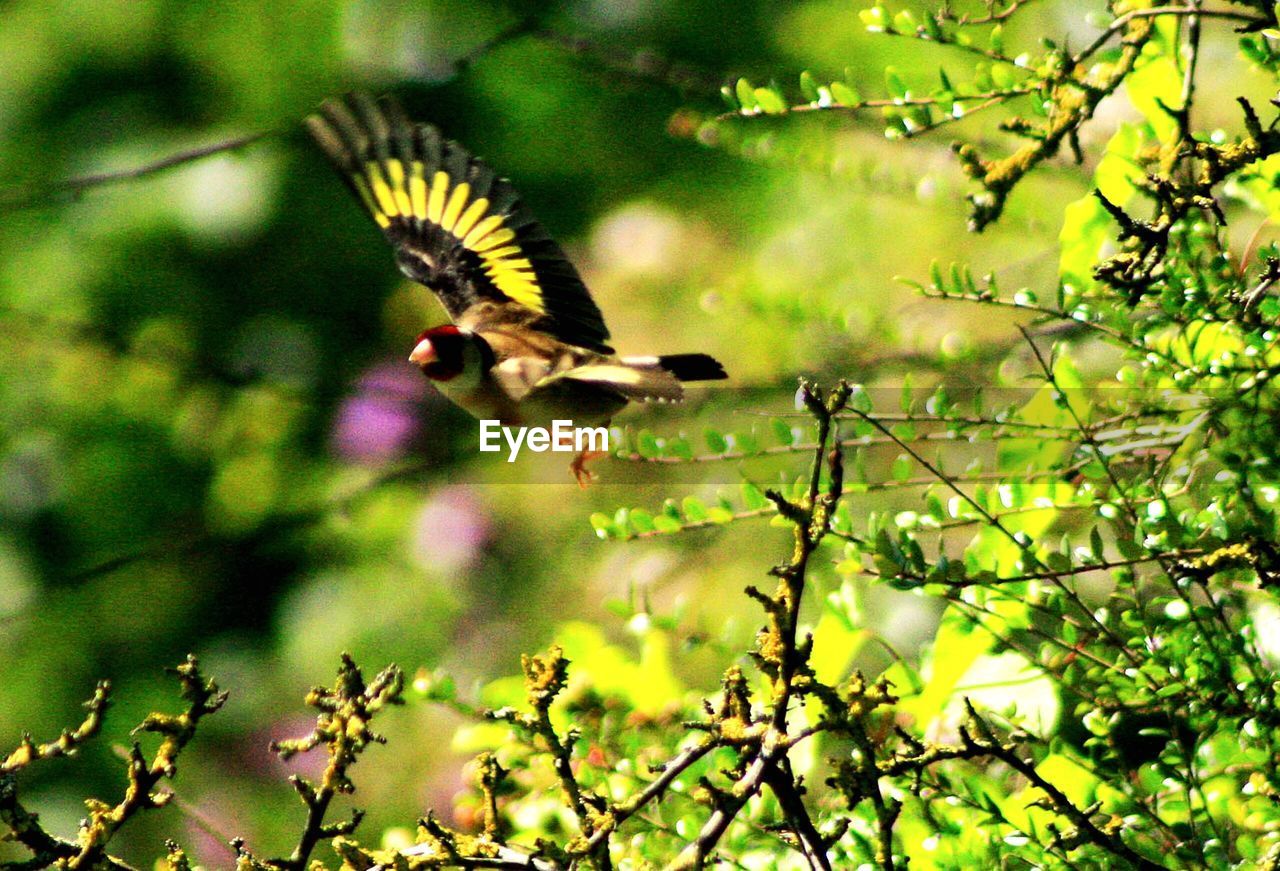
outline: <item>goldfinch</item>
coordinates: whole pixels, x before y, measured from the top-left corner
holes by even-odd
[[[511,184],[432,126],[410,122],[396,102],[351,93],[342,100],[326,101],[305,123],[309,132],[392,244],[400,270],[435,293],[453,322],[426,330],[417,337],[409,357],[447,397],[479,419],[498,419],[504,426],[544,426],[554,420],[571,420],[575,426],[604,426],[631,401],[679,401],[683,395],[681,382],[725,379],[723,366],[705,353],[620,358],[608,344],[609,334],[600,312],[572,263],[523,205]],[[589,478],[581,453],[571,467],[582,486]]]

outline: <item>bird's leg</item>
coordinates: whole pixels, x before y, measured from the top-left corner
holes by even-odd
[[[586,489],[598,476],[585,467],[588,462],[608,454],[608,450],[593,450],[589,448],[580,448],[570,464],[570,470],[581,489]],[[573,434],[565,433],[562,439],[557,445],[558,450],[569,451],[581,446],[581,442],[575,442]]]
[[[576,454],[570,465],[570,470],[576,479],[580,489],[586,489],[592,481],[599,477],[585,467],[589,461],[608,455],[608,451],[599,451],[583,450]]]

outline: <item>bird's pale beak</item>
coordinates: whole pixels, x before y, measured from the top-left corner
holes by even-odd
[[[423,366],[438,360],[437,354],[432,342],[428,339],[422,339],[415,347],[409,357],[409,361],[420,366]]]

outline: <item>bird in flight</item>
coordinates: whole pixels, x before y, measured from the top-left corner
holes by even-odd
[[[411,122],[395,100],[355,93],[325,103],[305,121],[307,130],[390,241],[400,270],[435,293],[453,323],[432,327],[419,334],[409,357],[445,396],[479,419],[496,419],[506,426],[544,426],[554,420],[571,420],[576,427],[605,425],[630,402],[676,402],[683,397],[682,382],[726,379],[724,367],[709,355],[699,353],[652,356],[618,356],[608,342],[610,336],[600,312],[574,266],[521,201],[511,184],[431,125]],[[584,467],[591,455],[584,451],[576,456],[570,468],[582,487],[593,477]]]

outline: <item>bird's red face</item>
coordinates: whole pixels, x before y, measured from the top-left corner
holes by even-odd
[[[449,324],[432,328],[419,335],[409,359],[420,367],[426,376],[441,385],[448,384],[451,390],[471,390],[481,385],[495,361],[495,355],[486,340],[476,333]]]
[[[453,325],[443,325],[426,330],[418,336],[409,360],[419,366],[426,376],[436,381],[450,381],[462,373],[466,366],[466,350],[471,341],[471,336],[463,334],[459,328]]]

